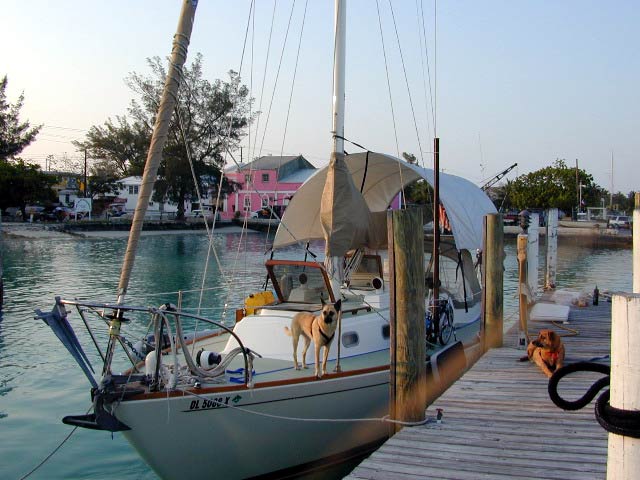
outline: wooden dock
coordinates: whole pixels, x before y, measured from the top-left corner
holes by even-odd
[[[561,410],[552,403],[547,392],[547,378],[533,363],[516,361],[527,352],[517,349],[517,331],[513,328],[505,335],[503,347],[490,350],[460,379],[426,410],[429,423],[421,427],[404,428],[352,471],[347,479],[404,479],[419,478],[460,480],[497,479],[606,479],[607,432],[600,427],[594,416],[593,402],[582,410],[571,412]],[[565,364],[605,357],[601,362],[609,364],[611,319],[611,304],[601,298],[600,306],[571,307],[568,326],[578,331],[578,335],[563,337],[567,353]],[[598,376],[594,374],[572,374],[560,383],[559,393],[565,398],[573,400],[583,395]],[[552,328],[563,335],[571,333],[549,322],[536,322],[529,325],[529,334],[536,335],[539,329]],[[437,408],[443,409],[442,423],[437,423],[435,419]]]

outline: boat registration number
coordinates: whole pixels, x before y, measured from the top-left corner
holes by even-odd
[[[192,400],[190,404],[189,410],[203,410],[220,408],[225,407],[230,403],[231,396],[224,397],[214,398],[210,400],[206,399],[200,399]]]

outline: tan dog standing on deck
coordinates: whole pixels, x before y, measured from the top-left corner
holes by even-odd
[[[302,368],[306,369],[306,354],[312,340],[313,340],[315,349],[315,375],[319,378],[326,374],[326,367],[330,346],[334,336],[338,321],[338,317],[341,307],[341,299],[334,304],[325,304],[323,300],[322,312],[317,316],[308,312],[300,312],[293,317],[291,324],[291,328],[285,327],[285,333],[292,337],[293,345],[293,355],[294,365],[296,370],[300,369],[297,358],[297,351],[300,336],[303,335],[305,344],[302,353]],[[322,367],[320,372],[319,368],[320,347],[324,347]]]
[[[530,342],[527,349],[527,356],[522,357],[520,361],[532,360],[549,378],[557,370],[563,366],[565,355],[565,348],[559,335],[552,330],[541,330],[537,339]]]

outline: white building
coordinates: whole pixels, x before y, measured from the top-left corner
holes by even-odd
[[[117,182],[119,187],[118,194],[119,203],[126,213],[133,213],[137,205],[138,199],[138,195],[142,179],[142,176],[132,176],[121,179]],[[172,202],[166,202],[162,203],[154,201],[152,193],[147,212],[148,215],[155,215],[166,214],[171,215],[176,213],[178,209],[177,204]],[[121,202],[123,198],[126,202]]]

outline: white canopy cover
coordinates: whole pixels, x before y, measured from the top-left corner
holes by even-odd
[[[384,222],[378,221],[400,190],[414,181],[421,178],[433,185],[434,176],[432,169],[425,169],[388,155],[374,152],[365,152],[345,156],[345,163],[357,189],[362,188],[362,195],[371,214],[371,230],[377,230],[384,226]],[[453,175],[440,173],[440,200],[446,211],[458,250],[473,250],[482,248],[483,215],[496,212],[496,208],[486,194],[478,187],[466,179]],[[329,166],[319,170],[301,186],[292,199],[286,210],[274,240],[273,248],[278,248],[300,242],[324,239],[321,221],[320,209]],[[385,238],[387,234],[372,231],[370,237],[379,239]],[[352,249],[366,245],[352,245]],[[378,248],[382,245],[378,244],[370,247]],[[339,203],[335,208],[342,208]]]

